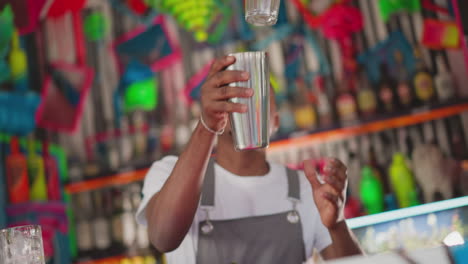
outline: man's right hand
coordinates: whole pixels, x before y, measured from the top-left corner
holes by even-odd
[[[247,98],[253,96],[253,91],[251,88],[237,87],[232,87],[228,86],[230,83],[248,81],[249,77],[249,73],[244,71],[229,71],[224,69],[235,62],[235,57],[231,56],[225,56],[214,61],[206,80],[201,89],[202,117],[208,127],[215,131],[220,131],[225,128],[227,123],[228,113],[236,112],[241,113],[247,112],[247,106],[242,104],[234,103],[227,101],[232,98],[241,97]]]

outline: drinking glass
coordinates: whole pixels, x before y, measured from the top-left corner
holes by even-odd
[[[245,0],[245,18],[247,22],[253,25],[258,26],[270,26],[276,24],[278,17],[278,15],[280,0]]]
[[[0,230],[0,263],[5,264],[45,264],[44,251],[43,249],[42,234],[40,226],[36,225],[28,225],[26,226],[21,226]]]

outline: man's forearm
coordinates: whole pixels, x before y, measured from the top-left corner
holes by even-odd
[[[160,251],[165,252],[173,250],[179,246],[189,229],[193,221],[194,216],[198,207],[204,176],[208,161],[210,157],[215,140],[215,135],[206,130],[201,124],[198,124],[192,136],[185,149],[179,158],[170,176],[158,194],[153,197],[149,203],[146,210],[146,215],[148,223],[148,230],[151,242]]]
[[[358,243],[353,233],[347,226],[346,222],[343,220],[335,225],[334,227],[329,229],[329,232],[333,243],[322,252],[322,256],[326,259],[332,259],[350,256],[364,254]]]

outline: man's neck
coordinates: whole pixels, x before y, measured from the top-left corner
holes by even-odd
[[[266,153],[262,150],[258,150],[236,151],[233,145],[225,142],[219,141],[216,153],[216,162],[222,167],[228,171],[236,175],[241,176],[259,176],[266,175],[269,171],[269,166],[266,160]]]

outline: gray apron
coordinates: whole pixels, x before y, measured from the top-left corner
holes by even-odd
[[[201,207],[206,213],[206,220],[199,222],[199,234],[196,264],[273,264],[277,263],[300,264],[305,261],[305,255],[301,223],[299,215],[296,209],[296,205],[300,200],[300,188],[298,172],[287,169],[288,189],[288,198],[291,202],[291,210],[287,212],[263,216],[258,216],[228,220],[210,220],[209,211],[214,208],[215,186],[214,161],[210,160],[205,177],[202,192]]]

